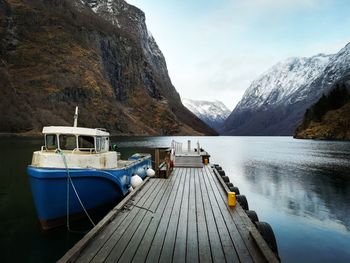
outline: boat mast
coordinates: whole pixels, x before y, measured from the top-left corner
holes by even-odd
[[[77,105],[75,109],[74,122],[74,127],[77,127],[78,117],[78,107]]]

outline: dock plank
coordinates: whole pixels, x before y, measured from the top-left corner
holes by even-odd
[[[212,262],[211,250],[209,238],[208,229],[207,223],[204,211],[204,207],[203,203],[202,192],[200,186],[199,175],[198,170],[194,170],[195,188],[196,202],[197,222],[198,230],[197,235],[198,241],[198,245],[199,261],[202,262]]]
[[[165,183],[165,180],[159,180],[160,183],[156,187],[162,190],[158,191],[154,191],[146,201],[142,207],[134,207],[139,210],[137,216],[133,218],[126,230],[118,241],[105,261],[106,262],[117,262],[124,251],[129,244],[131,240],[135,241],[133,238],[135,234],[137,239],[137,230],[142,231],[142,227],[147,227],[149,223],[148,224],[146,220],[144,225],[143,222],[147,214],[153,214],[153,209],[155,209],[157,205],[156,202],[160,199],[164,192],[165,188],[162,187]]]
[[[198,252],[198,239],[197,234],[198,230],[197,227],[198,221],[197,223],[196,209],[197,211],[196,204],[196,197],[195,178],[195,174],[194,176],[195,169],[191,168],[189,171],[191,175],[190,177],[189,188],[189,200],[188,211],[187,230],[187,234],[186,257],[186,262],[197,262],[199,261]]]
[[[181,262],[181,263],[186,261],[186,256],[187,234],[187,227],[188,217],[189,195],[189,189],[190,183],[189,183],[191,175],[189,167],[183,170],[186,174],[185,185],[182,197],[182,201],[181,203],[179,219],[177,225],[177,229],[174,249],[173,256],[173,262]]]
[[[155,236],[157,230],[160,225],[160,221],[164,218],[169,218],[167,212],[171,213],[166,208],[170,206],[172,201],[172,196],[177,193],[178,188],[180,180],[176,180],[173,178],[177,176],[178,169],[177,171],[172,177],[168,179],[169,181],[169,189],[166,193],[159,206],[154,217],[153,217],[151,222],[141,242],[137,251],[132,260],[134,262],[141,262],[146,259]]]
[[[168,225],[165,236],[162,249],[159,260],[159,262],[163,262],[167,263],[172,261],[176,236],[180,214],[180,210],[184,195],[184,190],[186,186],[185,182],[188,177],[187,172],[186,174],[186,169],[182,169],[182,176],[178,194],[176,197]]]
[[[153,201],[151,207],[150,206],[150,211],[154,211],[153,213],[149,212],[146,213],[141,223],[135,232],[135,233],[132,239],[129,243],[127,247],[124,251],[121,256],[118,260],[120,262],[131,262],[133,259],[136,252],[139,248],[139,246],[141,242],[144,237],[147,230],[152,221],[155,214],[159,211],[158,209],[162,201],[167,197],[168,193],[171,188],[171,186],[168,180],[163,179],[164,183],[163,186]]]
[[[178,181],[178,185],[176,194],[171,196],[169,199],[169,204],[166,208],[158,227],[148,254],[145,262],[155,262],[159,260],[161,254],[168,228],[170,219],[171,219],[171,215],[174,209],[175,201],[181,197],[184,184],[184,174],[182,169],[178,169],[176,174],[172,175],[172,179]]]
[[[77,262],[90,262],[96,254],[103,246],[114,232],[116,228],[120,225],[128,214],[129,213],[122,212],[116,214],[112,221],[101,230],[98,235],[91,240],[84,250],[84,254],[81,255],[77,260]],[[148,181],[140,193],[133,197],[135,203],[138,205],[142,202],[144,202],[144,200],[150,193],[151,186],[153,185],[153,182]]]
[[[107,241],[94,257],[91,262],[103,262],[108,256],[109,255],[116,244],[120,239],[121,238],[133,219],[137,216],[140,211],[140,209],[131,209],[131,211],[126,213],[128,214],[127,215],[122,222],[121,222]],[[148,195],[143,198],[144,199],[140,201],[138,205],[143,206],[144,204],[155,191],[156,187],[159,183],[161,181],[154,181],[150,180],[151,186],[148,192]]]
[[[271,263],[275,262],[279,262],[279,260],[276,256],[268,246],[265,240],[264,240],[259,232],[249,218],[243,209],[239,204],[235,209],[236,214],[240,217],[234,217],[234,220],[238,218],[242,221],[235,221],[234,223],[238,225],[239,230],[244,236],[244,240],[246,244],[249,244],[248,248],[255,262],[267,262]],[[214,181],[218,184],[218,179]],[[213,176],[216,176],[215,173],[212,173]]]
[[[62,258],[60,262],[200,262],[277,262],[277,258],[272,253],[239,204],[235,208],[227,207],[227,194],[219,178],[208,165],[201,168],[185,167],[175,168],[168,179],[153,178],[148,180],[137,193],[127,199],[123,204],[112,210],[115,214],[108,217],[97,233],[97,228],[89,241],[85,239],[85,245],[79,249],[75,247]],[[122,209],[125,205],[126,209]]]
[[[251,257],[242,237],[241,236],[235,224],[233,224],[230,213],[235,213],[235,209],[230,209],[227,204],[227,196],[224,200],[220,194],[220,189],[214,180],[215,180],[213,173],[206,167],[205,171],[208,182],[207,186],[212,188],[212,193],[214,194],[213,199],[215,198],[218,204],[219,211],[224,219],[228,232],[229,233],[235,249],[240,261],[250,263],[248,262],[253,262]]]
[[[226,210],[228,206],[221,206],[221,210],[218,203],[222,203],[224,201],[216,198],[211,184],[208,180],[208,176],[204,168],[202,176],[206,189],[213,212],[215,216],[214,218],[216,223],[222,246],[226,261],[227,262],[239,262],[236,252],[234,244],[232,240],[224,218],[221,212],[222,210]]]
[[[238,205],[234,208],[230,208],[230,215],[241,236],[243,241],[247,248],[251,257],[254,262],[266,262],[265,258],[262,255],[259,249],[250,235],[246,224],[248,224],[252,227],[254,227],[250,221],[250,220],[246,215],[240,205]],[[228,194],[223,191],[219,191],[219,195],[220,194],[222,199],[225,200],[227,199],[227,195]],[[218,188],[222,187],[216,178],[212,181],[217,185]],[[215,174],[211,172],[210,174],[212,177],[216,176]],[[244,219],[245,218],[249,221],[245,221]]]
[[[203,202],[204,206],[204,210],[208,227],[208,231],[209,235],[211,249],[213,261],[216,262],[226,262],[225,256],[223,251],[223,247],[217,223],[215,219],[216,215],[214,213],[213,208],[211,205],[209,195],[207,191],[203,176],[203,174],[202,169],[199,173],[200,188],[202,192]]]

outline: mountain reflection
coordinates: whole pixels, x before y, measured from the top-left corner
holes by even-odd
[[[350,221],[349,217],[350,205],[350,177],[347,171],[342,167],[333,166],[332,168],[314,165],[301,165],[281,163],[282,164],[274,164],[256,161],[245,162],[243,172],[245,177],[251,185],[252,190],[268,199],[276,207],[283,209],[286,213],[297,216],[307,217],[322,221],[336,221],[345,227],[348,232],[350,232]]]

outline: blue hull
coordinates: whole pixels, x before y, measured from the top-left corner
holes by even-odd
[[[102,170],[98,169],[69,169],[70,176],[82,202],[86,209],[90,210],[115,202],[126,195],[130,186],[130,182],[132,174],[137,174],[143,178],[146,176],[146,170],[152,167],[150,158],[146,157],[143,161],[135,161],[135,163],[123,169]],[[29,175],[33,197],[39,219],[44,229],[52,228],[60,218],[66,217],[67,213],[67,169],[43,168],[28,166],[27,171]],[[70,215],[82,214],[83,210],[73,189],[71,184],[69,184],[69,211]],[[50,222],[56,222],[51,224]]]

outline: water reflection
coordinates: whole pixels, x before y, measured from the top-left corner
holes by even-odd
[[[244,176],[249,181],[252,191],[268,199],[274,206],[284,210],[288,214],[300,217],[306,217],[311,218],[316,221],[331,222],[336,222],[344,227],[348,231],[350,231],[350,221],[348,216],[350,209],[350,179],[348,175],[334,168],[333,172],[327,172],[328,169],[321,169],[321,166],[316,169],[306,169],[302,167],[291,166],[286,164],[274,165],[262,162],[246,162],[244,166]]]

